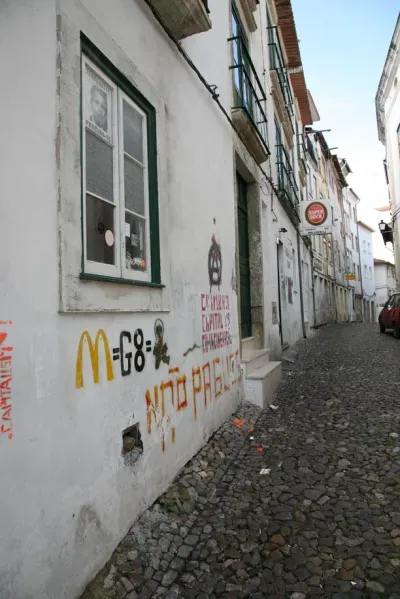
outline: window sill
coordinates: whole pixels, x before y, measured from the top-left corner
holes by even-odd
[[[165,288],[165,284],[143,281],[139,281],[131,280],[115,277],[85,273],[81,273],[79,279],[86,281],[95,281],[109,283],[127,284],[128,285],[140,287],[148,287],[152,288],[161,289]]]

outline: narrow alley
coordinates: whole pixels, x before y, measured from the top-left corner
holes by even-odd
[[[400,344],[390,334],[380,335],[376,323],[326,326],[296,346],[296,362],[286,364],[282,382],[272,406],[264,411],[246,404],[214,434],[208,443],[183,469],[168,490],[136,523],[114,553],[111,560],[87,589],[81,599],[210,598],[297,599],[316,597],[327,599],[400,598],[400,398],[399,385]],[[242,419],[255,429],[238,428],[235,418]]]

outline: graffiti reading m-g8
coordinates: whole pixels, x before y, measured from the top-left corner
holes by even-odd
[[[132,358],[135,372],[142,372],[146,363],[144,349],[144,335],[142,329],[137,329],[133,335],[133,346],[136,351],[132,352],[132,334],[128,331],[121,331],[119,337],[119,346],[112,348],[112,358],[108,339],[104,329],[99,329],[96,335],[94,342],[88,331],[84,331],[81,335],[78,346],[76,366],[76,388],[80,388],[84,387],[83,367],[83,358],[85,342],[88,349],[89,356],[91,363],[94,383],[98,383],[100,379],[99,350],[101,346],[103,349],[106,367],[106,377],[108,381],[114,380],[114,371],[113,362],[120,360],[121,376],[126,377],[132,373]],[[145,351],[150,351],[147,347]]]

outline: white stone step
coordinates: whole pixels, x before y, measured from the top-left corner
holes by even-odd
[[[272,402],[274,394],[278,387],[281,380],[281,362],[274,361],[266,363],[266,365],[245,376],[244,384],[245,390],[245,400],[250,402],[262,408],[267,408]]]
[[[242,353],[248,349],[257,349],[257,341],[255,337],[247,337],[249,338],[242,339],[241,344],[242,349]]]
[[[251,373],[265,365],[269,362],[269,349],[246,349],[242,352],[242,356],[241,360],[245,375],[251,374]]]

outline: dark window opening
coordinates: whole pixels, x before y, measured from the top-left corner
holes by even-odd
[[[124,457],[126,465],[131,465],[138,460],[143,453],[143,445],[140,432],[139,423],[137,423],[132,426],[126,429],[122,433],[122,454]]]

